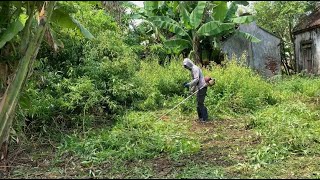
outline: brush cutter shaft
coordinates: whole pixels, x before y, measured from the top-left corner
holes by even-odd
[[[194,92],[185,99],[171,109],[166,113],[162,115],[159,119],[160,119],[166,115],[177,107],[188,99],[193,95],[203,88],[207,86],[205,85],[201,87],[201,88]]]

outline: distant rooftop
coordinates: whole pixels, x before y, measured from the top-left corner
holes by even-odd
[[[293,31],[294,34],[298,34],[304,32],[320,27],[320,9],[319,7],[309,15],[303,18],[302,19],[294,28]]]

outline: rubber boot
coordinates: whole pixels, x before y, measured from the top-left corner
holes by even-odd
[[[208,112],[206,107],[204,106],[202,110],[202,114],[201,112],[203,120],[203,121],[207,121],[208,119]]]
[[[201,108],[200,110],[200,107],[197,107],[198,118],[200,121],[203,120]]]

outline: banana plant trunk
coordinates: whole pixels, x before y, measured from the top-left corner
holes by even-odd
[[[194,33],[193,38],[192,44],[193,46],[193,50],[194,54],[193,52],[195,63],[199,65],[200,64],[201,64],[200,56],[199,54],[200,38],[196,35],[198,34]]]
[[[10,130],[15,113],[15,109],[18,101],[21,90],[25,84],[28,74],[28,73],[32,67],[31,65],[33,60],[36,58],[39,48],[49,21],[51,17],[54,7],[56,1],[46,1],[44,5],[45,11],[45,17],[39,17],[44,21],[39,21],[41,22],[37,28],[34,38],[30,39],[31,41],[29,42],[25,52],[20,60],[13,79],[11,83],[9,84],[1,101],[0,106],[0,137],[1,151],[2,149],[0,160],[0,164],[5,164],[6,168],[7,162],[6,163],[8,153],[7,148],[9,142],[8,142]],[[7,170],[7,168],[4,169]]]

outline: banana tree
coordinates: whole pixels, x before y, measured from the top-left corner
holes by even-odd
[[[62,42],[58,37],[57,32],[53,30],[55,29],[53,27],[65,28],[72,29],[77,29],[78,33],[82,35],[86,38],[91,40],[95,37],[77,20],[70,14],[74,12],[71,10],[66,10],[70,8],[69,6],[68,8],[68,3],[57,3],[54,10],[52,15],[50,24],[48,28],[47,27],[46,35],[44,40],[56,51],[57,51],[58,47],[59,47],[63,48],[64,46]]]
[[[166,13],[164,9],[165,5],[171,2],[157,1],[145,1],[144,4],[144,8],[140,8],[135,10],[136,12],[133,13],[131,17],[132,20],[138,20],[142,22],[139,26],[142,26],[143,29],[146,29],[147,36],[148,35],[154,34],[156,39],[156,41],[160,42],[165,41],[165,36],[164,34],[160,32],[159,28],[154,23],[150,17],[161,15],[165,16],[170,15]]]
[[[234,15],[237,9],[236,3],[247,3],[242,1],[238,2],[232,2],[230,7],[228,9],[226,1],[217,1],[213,2],[199,1],[194,9],[190,12],[188,11],[190,8],[187,3],[183,2],[179,2],[178,9],[179,7],[179,22],[176,21],[169,17],[163,16],[154,16],[149,18],[157,27],[164,29],[171,32],[175,34],[175,38],[164,41],[164,44],[178,54],[185,49],[189,49],[189,57],[193,58],[197,64],[201,63],[200,59],[199,50],[201,38],[206,37],[214,37],[215,43],[217,45],[219,38],[226,34],[235,33],[240,36],[243,36],[249,40],[253,42],[259,42],[259,40],[250,34],[246,33],[236,30],[236,25],[240,24],[249,23],[255,19],[250,15],[246,16],[236,17]]]
[[[86,30],[83,26],[65,11],[61,5],[56,3],[56,1],[51,1],[33,2],[24,1],[20,2],[14,2],[13,6],[17,8],[18,18],[11,20],[11,24],[8,25],[5,31],[0,34],[0,50],[6,44],[16,39],[15,37],[19,36],[21,40],[20,43],[20,57],[19,64],[1,100],[0,105],[0,134],[1,156],[0,163],[7,158],[7,149],[9,133],[14,116],[17,103],[18,102],[20,93],[29,75],[33,68],[33,63],[38,53],[40,46],[45,34],[46,34],[46,40],[51,40],[52,45],[54,45],[55,49],[59,46],[63,46],[61,44],[50,27],[58,24],[65,27],[72,28],[78,28],[83,35],[88,38],[93,38],[90,32]],[[14,18],[16,16],[10,16]]]
[[[56,1],[51,1],[43,4],[42,8],[39,13],[38,18],[38,23],[35,34],[33,35],[32,39],[27,39],[31,37],[21,37],[23,38],[22,42],[27,42],[27,44],[22,51],[24,52],[20,61],[14,77],[12,81],[7,88],[0,104],[0,141],[2,149],[2,158],[6,158],[7,154],[7,143],[9,132],[12,122],[14,115],[15,109],[19,98],[18,97],[28,74],[29,68],[33,59],[35,58],[37,53],[44,34],[51,17]],[[1,38],[2,42],[4,41],[8,41],[16,35],[6,31]],[[27,30],[30,36],[30,31],[31,23],[27,23],[27,26],[21,28],[21,23],[16,23],[20,20],[13,22],[19,25],[12,29],[17,29],[21,30],[24,28],[29,29],[24,31],[25,33]],[[32,21],[30,20],[33,16],[33,12],[29,10],[29,16],[27,21]],[[18,31],[13,31],[14,34]]]
[[[179,2],[175,1],[144,1],[144,7],[135,9],[134,10],[131,17],[132,20],[139,20],[141,23],[137,25],[133,25],[134,31],[139,32],[135,30],[138,30],[145,29],[145,31],[143,35],[149,42],[158,44],[160,43],[162,44],[168,38],[173,37],[171,36],[175,34],[174,33],[166,31],[166,32],[161,31],[159,27],[152,21],[152,17],[157,16],[164,16],[169,17],[173,19],[178,19],[179,17],[178,10]],[[171,49],[165,46],[162,46],[166,52],[168,54],[172,54],[172,53]]]

